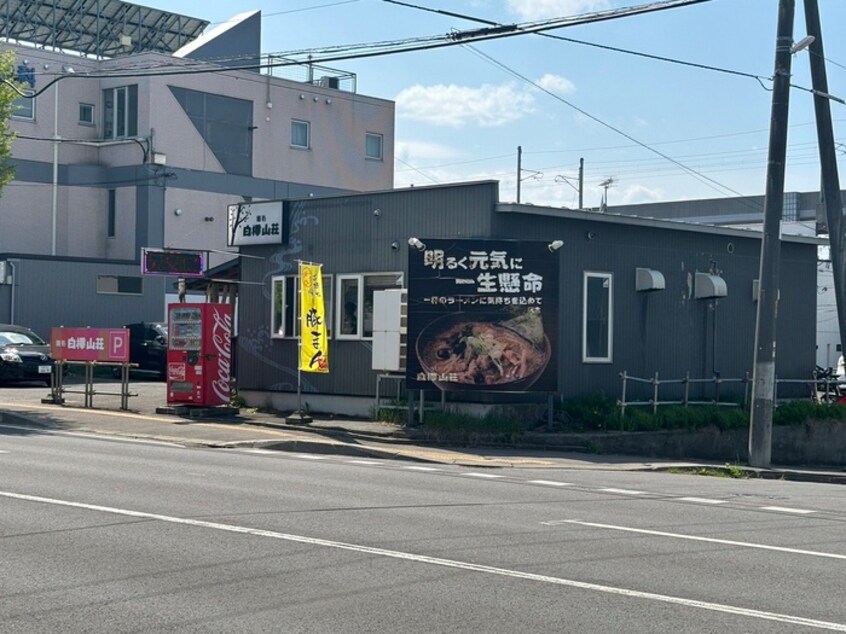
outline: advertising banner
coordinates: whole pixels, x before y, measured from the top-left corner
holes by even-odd
[[[419,249],[409,249],[407,383],[410,388],[477,391],[557,392],[557,358],[559,255],[550,250],[547,242],[423,239]]]
[[[300,336],[301,340],[299,370],[307,372],[329,373],[329,368],[327,330],[325,320],[325,308],[321,264],[307,264],[301,262],[299,267],[300,279]]]
[[[51,329],[51,355],[55,360],[72,361],[129,362],[129,332],[126,328],[112,329],[84,328],[71,328],[57,327]]]

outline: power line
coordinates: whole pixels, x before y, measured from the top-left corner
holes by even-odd
[[[762,76],[740,71],[722,68],[709,65],[656,55],[613,46],[595,43],[538,31],[537,35],[549,38],[635,56],[706,70],[755,79],[760,82],[772,80],[769,76]],[[382,0],[386,2],[419,10],[445,15],[496,27],[503,27],[500,23],[481,18],[453,12],[430,8],[412,4],[398,0]]]
[[[269,59],[280,59],[257,64],[245,63],[229,68],[220,68],[221,58],[215,66],[203,61],[196,64],[184,64],[181,69],[169,70],[159,70],[153,73],[140,73],[137,69],[129,72],[96,72],[57,76],[38,90],[25,95],[15,83],[7,78],[0,79],[23,97],[35,97],[49,89],[54,83],[71,78],[113,78],[201,74],[231,71],[256,70],[324,63],[343,60],[365,58],[433,49],[504,38],[644,14],[707,2],[712,0],[660,0],[637,6],[597,12],[571,17],[563,17],[504,26],[496,26],[438,35],[371,43],[342,45],[312,49],[301,49],[281,54],[270,54]],[[224,60],[233,63],[244,57]]]
[[[729,192],[739,197],[744,197],[741,193],[685,165],[679,161],[639,140],[620,129],[608,123],[540,85],[520,73],[468,44],[468,48],[501,69],[515,77],[534,86],[545,93],[598,124],[631,141],[638,146],[652,152],[677,166],[704,184],[724,195]]]

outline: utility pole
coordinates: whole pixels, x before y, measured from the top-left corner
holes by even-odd
[[[517,175],[516,196],[518,205],[521,201],[521,192],[522,170],[522,147],[518,145],[517,150]]]
[[[771,113],[763,231],[761,245],[759,283],[755,337],[755,362],[753,374],[752,397],[749,437],[749,465],[755,467],[769,467],[771,459],[772,439],[772,419],[775,395],[776,324],[779,281],[780,247],[780,224],[783,210],[784,182],[788,122],[795,0],[779,0],[779,7]]]
[[[843,230],[843,214],[829,97],[821,25],[817,0],[805,0],[805,14],[807,34],[814,39],[809,46],[809,59],[811,72],[820,159],[823,200],[825,205],[836,302],[841,350],[846,351],[846,298],[844,298],[844,282],[846,282],[846,241]]]
[[[579,210],[584,209],[583,199],[584,183],[584,158],[580,158],[579,165],[579,181],[578,194],[579,192],[578,206]],[[846,348],[843,349],[846,350]]]
[[[600,207],[600,211],[603,212],[607,211],[607,194],[609,187],[611,187],[614,182],[614,177],[610,177],[603,182],[599,185],[604,189],[603,198]]]

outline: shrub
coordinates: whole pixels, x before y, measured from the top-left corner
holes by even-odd
[[[811,420],[846,420],[846,405],[838,403],[824,404],[798,400],[782,404],[775,408],[773,415],[773,425],[799,425]]]
[[[615,401],[608,398],[602,394],[592,394],[564,400],[556,414],[559,419],[563,419],[570,428],[589,430],[601,430],[608,429],[615,421],[619,420],[619,415]]]
[[[461,412],[437,410],[426,414],[422,428],[427,433],[438,440],[476,444],[483,440],[505,442],[512,441],[524,431],[523,424],[516,419],[495,414],[491,414],[481,417]]]

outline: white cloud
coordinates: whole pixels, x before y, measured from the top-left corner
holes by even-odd
[[[660,200],[665,194],[661,190],[650,188],[640,184],[627,187],[623,190],[622,199],[619,204],[636,204],[652,202]],[[614,200],[609,192],[609,199],[611,199],[610,206],[613,206]]]
[[[509,9],[515,13],[523,21],[529,21],[552,18],[573,16],[611,8],[610,0],[508,0]]]
[[[534,111],[534,98],[527,92],[522,92],[510,84],[496,86],[484,85],[478,88],[454,85],[439,85],[429,86],[415,85],[401,91],[395,100],[398,116],[435,125],[459,128],[472,124],[482,127],[496,127],[515,121]]]
[[[402,160],[413,163],[421,161],[436,161],[455,160],[463,156],[456,148],[446,145],[422,141],[398,141],[395,145],[395,155]]]
[[[569,80],[562,76],[551,74],[544,74],[536,83],[546,90],[556,94],[565,94],[575,92],[576,89],[574,84]]]

